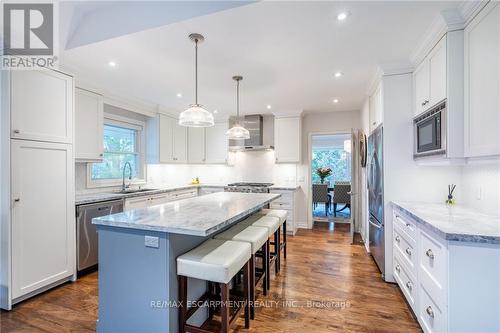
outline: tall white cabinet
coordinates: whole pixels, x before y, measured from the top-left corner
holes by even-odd
[[[465,157],[477,157],[495,155],[500,155],[500,30],[500,5],[496,2],[492,1],[481,11],[465,29],[465,129]]]
[[[53,286],[71,279],[75,277],[75,227],[73,129],[74,115],[73,108],[74,90],[72,77],[60,72],[48,70],[38,71],[8,71],[2,74],[2,96],[8,96],[2,103],[2,129],[1,134],[2,176],[1,258],[1,308],[10,310],[12,305]],[[6,124],[10,124],[8,131]]]

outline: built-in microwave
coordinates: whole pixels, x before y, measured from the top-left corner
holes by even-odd
[[[441,155],[446,153],[446,100],[428,111],[414,118],[414,158],[433,155]]]

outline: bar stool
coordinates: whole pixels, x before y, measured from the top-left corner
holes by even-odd
[[[268,229],[264,227],[248,226],[240,224],[237,224],[226,231],[219,234],[214,237],[216,239],[230,240],[250,243],[251,247],[250,272],[250,299],[252,303],[250,307],[250,318],[254,320],[255,314],[255,309],[254,305],[255,301],[255,287],[259,281],[258,280],[256,274],[255,255],[260,249],[263,254],[263,273],[261,276],[264,295],[267,295],[267,284],[266,280],[269,276],[268,270],[269,253],[268,255],[269,242]]]
[[[280,224],[279,218],[270,216],[265,216],[257,214],[254,214],[238,224],[246,225],[247,226],[264,227],[268,229],[268,237],[270,238],[274,236],[274,244],[279,244]],[[273,254],[268,250],[270,256],[269,263],[269,267],[273,262],[275,266],[275,273],[277,274],[279,271],[279,266],[278,268],[280,262],[279,258],[280,254],[279,248],[275,246]],[[270,290],[270,273],[268,278],[266,279],[267,289]]]
[[[210,285],[213,283],[217,283],[221,291],[221,304],[220,308],[221,316],[221,328],[220,332],[227,333],[239,315],[243,306],[245,316],[245,328],[250,328],[249,289],[249,261],[251,257],[251,245],[245,242],[229,241],[218,239],[209,239],[197,247],[177,258],[177,270],[180,306],[179,311],[179,333],[185,333],[186,331],[206,333],[213,332],[186,323],[204,301],[213,299],[211,292],[212,288],[195,302],[191,308],[187,308],[187,298],[188,278],[194,278],[207,281]],[[232,279],[243,268],[244,295],[243,300],[244,305],[239,307],[230,318],[229,303],[229,283]]]
[[[286,261],[287,251],[287,228],[286,224],[288,212],[286,210],[278,209],[263,209],[258,213],[267,216],[279,217],[283,232],[283,242],[281,242],[280,247],[280,248],[283,252],[283,256]]]

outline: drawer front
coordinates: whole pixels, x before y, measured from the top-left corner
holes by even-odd
[[[442,244],[433,237],[420,229],[419,267],[420,275],[420,282],[429,292],[433,297],[434,301],[443,306],[446,304],[447,274],[446,275],[447,265],[447,251],[444,244]]]
[[[400,227],[404,234],[410,238],[409,241],[413,241],[415,244],[417,240],[417,228],[414,222],[413,222],[409,219],[406,217],[402,216],[399,212],[395,211],[393,213],[393,221],[394,225]]]
[[[150,206],[157,205],[169,202],[170,201],[170,197],[168,193],[162,193],[164,194],[160,194],[152,196],[148,198],[149,200],[148,207]]]
[[[425,290],[427,289],[420,284],[419,291],[419,304],[417,313],[418,319],[424,331],[428,333],[439,332],[447,332],[447,324],[446,313],[445,308],[439,306],[433,299],[430,295],[432,294]]]
[[[280,191],[276,190],[274,191],[270,191],[270,193],[274,193],[281,194],[281,197],[275,200],[275,202],[286,202],[290,204],[293,202],[293,193],[289,191]]]
[[[170,199],[171,201],[184,199],[187,198],[196,197],[197,195],[197,190],[194,189],[192,190],[178,191],[170,193]]]
[[[399,252],[405,265],[410,271],[413,276],[417,276],[416,272],[417,270],[417,253],[416,249],[414,245],[407,241],[406,237],[403,236],[404,234],[398,226],[394,226],[393,232],[394,240],[394,246],[395,250]]]
[[[139,197],[141,198],[136,198],[126,199],[125,202],[124,207],[124,211],[135,209],[140,209],[145,208],[148,206],[149,202],[149,197]]]
[[[412,276],[406,271],[404,264],[402,264],[403,261],[400,256],[397,252],[395,252],[393,258],[394,263],[393,268],[393,272],[395,279],[406,298],[408,302],[414,311],[417,309],[417,286],[416,282]]]
[[[270,203],[270,208],[273,209],[278,209],[291,210],[292,208],[292,206],[290,202],[280,202],[276,200]]]

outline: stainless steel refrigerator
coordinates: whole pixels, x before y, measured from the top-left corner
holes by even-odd
[[[384,190],[383,167],[383,127],[379,125],[368,138],[368,161],[367,165],[368,177],[367,183],[368,187],[369,224],[369,246],[371,254],[379,268],[383,278],[385,273],[385,251],[384,228]]]

